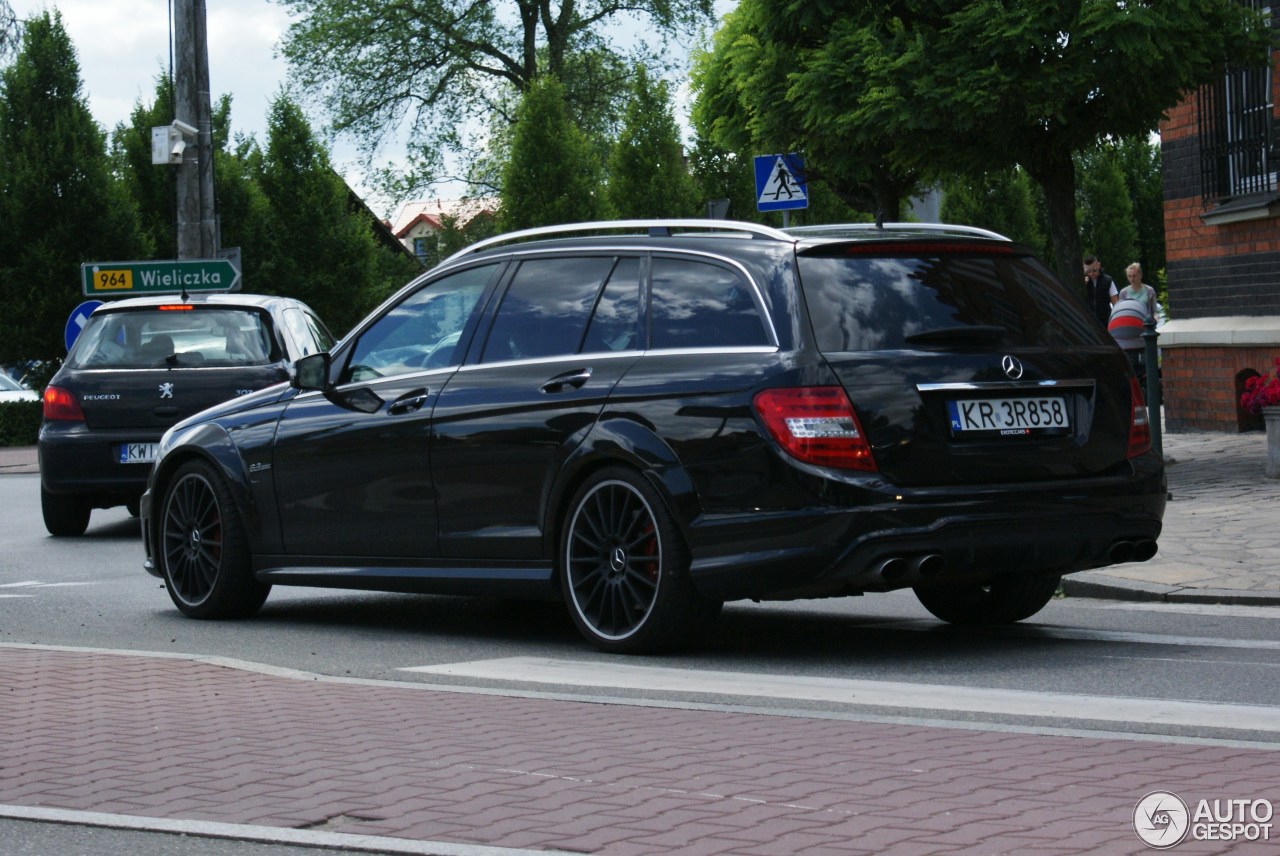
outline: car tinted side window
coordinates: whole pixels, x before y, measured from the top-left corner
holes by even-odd
[[[340,382],[352,382],[457,365],[462,355],[457,348],[462,334],[497,266],[486,265],[464,270],[431,282],[411,293],[387,311],[360,335],[354,346]]]
[[[321,351],[328,351],[334,346],[336,340],[325,324],[313,314],[306,312],[303,316],[313,340]]]
[[[573,354],[578,352],[589,317],[605,279],[614,267],[614,257],[571,257],[534,259],[521,262],[495,315],[482,357],[481,362],[493,362]]]
[[[333,346],[334,340],[322,323],[313,315],[295,307],[284,310],[283,316],[284,323],[301,356],[328,350]]]
[[[651,347],[655,349],[761,346],[771,344],[748,282],[734,271],[712,264],[689,260],[657,257],[652,263],[651,318]]]
[[[590,321],[581,352],[590,353],[630,350],[640,347],[639,306],[640,285],[639,278],[639,260],[635,258],[623,258],[618,261],[601,295]]]

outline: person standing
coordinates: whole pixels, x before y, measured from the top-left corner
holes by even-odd
[[[1109,322],[1112,306],[1118,301],[1118,292],[1113,279],[1102,270],[1100,261],[1095,254],[1084,257],[1084,271],[1087,302],[1100,323],[1106,326]]]
[[[1146,307],[1148,317],[1155,318],[1157,314],[1157,296],[1153,287],[1142,282],[1142,270],[1140,265],[1136,262],[1129,265],[1126,270],[1127,285],[1119,291],[1117,299],[1131,299],[1139,301]]]
[[[1147,319],[1156,318],[1157,299],[1154,288],[1142,282],[1142,271],[1139,264],[1134,263],[1125,268],[1128,285],[1117,293],[1115,304],[1111,310],[1108,329],[1117,343],[1124,351],[1141,383],[1145,384],[1145,345],[1142,337]]]

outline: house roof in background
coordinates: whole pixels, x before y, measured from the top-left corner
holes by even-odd
[[[424,222],[437,230],[442,227],[443,218],[450,217],[456,219],[459,225],[464,225],[478,214],[497,211],[499,201],[495,198],[468,198],[448,200],[436,199],[409,202],[404,204],[391,224],[391,231],[399,238],[403,238],[414,226]]]

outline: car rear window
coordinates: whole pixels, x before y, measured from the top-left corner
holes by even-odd
[[[801,255],[798,260],[799,274],[819,348],[826,352],[859,351],[960,345],[1070,347],[1107,343],[1106,333],[1086,311],[1083,302],[1059,285],[1051,272],[1032,257],[1013,253],[966,252],[895,254],[866,254],[862,248],[823,249],[820,255]]]
[[[225,307],[207,308],[175,303],[173,308],[99,312],[91,316],[68,357],[68,363],[76,368],[146,368],[166,366],[238,366],[267,365],[280,359],[280,352],[266,314],[255,309]]]

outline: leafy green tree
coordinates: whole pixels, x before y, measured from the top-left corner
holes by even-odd
[[[942,183],[943,195],[941,217],[944,222],[971,225],[996,231],[1042,252],[1045,248],[1045,236],[1036,210],[1034,189],[1027,173],[1017,168],[1010,168],[978,178],[954,177]]]
[[[214,184],[221,247],[241,248],[242,290],[253,291],[259,281],[258,271],[274,250],[272,215],[258,182],[263,160],[257,142],[251,137],[240,138],[232,149],[228,137],[231,120],[231,97],[224,94],[213,106],[211,118],[215,167]],[[141,225],[158,258],[177,258],[176,211],[176,168],[166,165],[156,165],[151,162],[150,132],[153,127],[168,125],[174,116],[172,84],[167,75],[158,75],[152,104],[136,103],[128,124],[120,123],[112,133],[111,157],[113,168],[137,203]]]
[[[176,258],[176,168],[154,165],[151,160],[151,128],[169,124],[173,118],[173,90],[170,77],[157,74],[154,100],[149,107],[138,100],[131,113],[129,124],[119,123],[112,132],[110,153],[112,169],[122,181],[137,205],[140,226],[159,258]]]
[[[3,60],[16,51],[20,38],[20,30],[18,22],[11,5],[7,0],[0,0],[0,60]]]
[[[603,164],[607,161],[620,128],[620,104],[624,102],[630,90],[629,68],[622,58],[607,48],[579,49],[566,59],[565,100],[570,117],[591,143],[594,159]],[[495,98],[495,107],[489,115],[483,138],[465,142],[475,152],[467,161],[465,175],[449,177],[462,179],[482,197],[501,194],[503,169],[508,157],[518,109],[524,92],[508,85],[502,94]],[[412,166],[406,172],[400,165],[384,170],[379,182],[396,198],[407,198],[419,190],[424,173]]]
[[[230,125],[230,100],[225,96],[215,106],[212,117],[215,171],[214,180],[220,247],[225,248],[239,248],[242,273],[242,290],[260,292],[271,288],[270,293],[290,294],[286,286],[270,281],[270,263],[278,248],[276,233],[278,225],[277,217],[264,191],[261,180],[264,170],[264,155],[256,139],[251,136],[238,137],[233,147],[226,138],[226,130]],[[306,212],[295,212],[293,216],[306,218]]]
[[[342,335],[371,309],[385,284],[379,277],[379,252],[366,217],[351,207],[349,187],[332,168],[327,151],[316,138],[298,106],[282,95],[271,104],[268,120],[268,141],[261,155],[258,182],[271,222],[270,242],[254,275],[253,290],[296,297],[313,307],[337,335]]]
[[[805,158],[806,180],[815,191],[828,190],[837,210],[869,212],[887,221],[901,220],[905,201],[922,189],[923,171],[890,158],[893,141],[877,134],[854,136],[839,121],[815,120],[812,112],[822,110],[796,99],[791,81],[818,39],[807,32],[793,44],[773,34],[777,25],[768,16],[790,12],[777,9],[774,0],[742,0],[714,36],[711,46],[694,51],[691,82],[695,97],[691,120],[701,137],[728,152],[763,154],[801,151]],[[816,4],[838,18],[846,7]],[[851,82],[843,80],[831,84],[851,89]]]
[[[11,65],[0,71],[0,299],[5,307],[0,326],[0,363],[29,359],[56,360],[64,355],[63,329],[69,314],[82,299],[80,264],[89,261],[116,261],[148,256],[151,248],[139,229],[136,206],[110,171],[104,131],[94,122],[82,92],[77,55],[58,14],[45,12],[26,20],[19,52]]]
[[[396,3],[344,0],[279,0],[295,18],[282,43],[282,51],[304,91],[320,99],[331,115],[334,129],[357,139],[371,158],[392,133],[406,129],[412,154],[412,175],[399,189],[425,186],[442,173],[444,153],[462,150],[467,128],[487,128],[489,117],[509,114],[513,94],[523,95],[541,74],[561,79],[573,104],[597,104],[601,84],[620,79],[613,73],[620,50],[606,39],[609,25],[638,22],[649,35],[661,39],[686,34],[711,20],[712,0],[673,3],[666,0],[408,0]],[[584,123],[587,115],[609,117],[612,110],[576,109],[570,111]],[[600,62],[574,66],[581,57],[594,57]],[[640,55],[653,56],[645,47]]]
[[[813,3],[808,0],[742,0],[740,7],[756,8],[761,48],[786,57],[786,75],[770,75],[771,96],[784,95],[799,120],[799,141],[843,138],[851,151],[886,140],[888,161],[898,168],[978,174],[1019,164],[1043,190],[1057,270],[1067,283],[1080,282],[1081,247],[1076,212],[1075,153],[1088,150],[1106,135],[1121,137],[1150,131],[1164,112],[1196,85],[1220,77],[1227,61],[1263,65],[1273,35],[1269,24],[1243,4],[1218,0],[1061,0],[975,0],[961,4],[929,0],[865,0],[850,4]]]
[[[1126,266],[1137,259],[1137,234],[1132,199],[1114,147],[1103,145],[1093,150],[1080,153],[1077,158],[1081,166],[1079,187],[1081,235],[1083,250],[1098,255],[1104,267],[1121,285],[1124,281],[1123,271]]]
[[[1116,155],[1132,202],[1133,214],[1137,231],[1137,260],[1142,264],[1148,284],[1156,285],[1166,265],[1163,198],[1163,180],[1160,144],[1146,133],[1117,140],[1115,144]]]
[[[699,213],[695,185],[685,165],[679,130],[672,112],[669,86],[663,81],[652,81],[644,67],[636,68],[631,95],[624,110],[623,126],[609,159],[607,196],[617,217],[630,218],[689,217]]]
[[[698,197],[703,205],[715,201],[727,201],[726,218],[751,222],[764,222],[763,215],[756,208],[752,159],[750,154],[729,151],[695,128],[695,137],[689,160],[690,172],[697,188]]]
[[[606,206],[600,192],[599,167],[591,155],[590,143],[570,118],[564,99],[564,89],[554,77],[542,76],[530,87],[519,110],[511,146],[511,154],[503,173],[500,224],[503,231],[598,219],[605,216]]]

